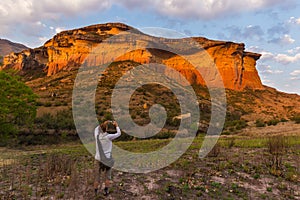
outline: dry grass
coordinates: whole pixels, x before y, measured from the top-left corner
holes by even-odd
[[[289,143],[287,148],[280,138],[256,138],[252,139],[239,137],[222,138],[212,152],[213,156],[199,159],[198,154],[203,138],[201,136],[196,138],[190,149],[176,162],[165,168],[152,173],[144,174],[133,174],[114,171],[110,199],[180,199],[218,199],[222,198],[233,199],[246,198],[261,199],[265,196],[278,199],[288,199],[294,196],[300,197],[297,191],[297,183],[300,179],[299,164],[299,138],[292,137],[294,143]],[[3,164],[0,168],[0,199],[94,199],[93,183],[94,179],[93,170],[93,163],[94,159],[81,145],[50,146],[42,146],[34,148],[30,147],[30,151],[18,150],[0,150],[4,153],[0,155]],[[138,141],[120,142],[116,143],[122,148],[137,152],[147,152],[166,144],[170,140],[136,140]],[[275,174],[270,171],[269,158],[273,155],[282,155],[280,162],[280,174]],[[100,194],[99,198],[104,197]]]
[[[1,185],[0,192],[1,199],[40,199],[46,197],[52,199],[67,199],[80,197],[82,199],[86,199],[92,196],[93,170],[92,166],[93,158],[89,157],[75,157],[71,155],[57,153],[52,154],[43,154],[27,157],[20,160],[15,160],[10,163],[4,162],[3,166],[0,169]],[[90,185],[92,187],[82,187]]]
[[[270,173],[274,175],[280,175],[282,174],[283,166],[283,158],[286,154],[289,146],[287,137],[280,135],[276,135],[278,136],[273,136],[269,137],[267,144],[268,151],[269,155],[268,163],[267,163],[270,168]]]
[[[280,123],[275,126],[261,127],[255,127],[255,125],[251,125],[243,130],[239,135],[252,137],[256,137],[269,136],[275,135],[294,136],[300,136],[300,124],[297,124],[291,121],[288,122]]]

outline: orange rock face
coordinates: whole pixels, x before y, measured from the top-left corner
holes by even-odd
[[[197,84],[206,85],[204,79],[198,71],[186,60],[182,57],[166,51],[151,49],[138,49],[124,54],[114,60],[114,54],[121,48],[125,48],[128,43],[120,40],[118,44],[114,46],[110,46],[108,52],[91,57],[90,53],[94,51],[98,45],[108,38],[121,32],[134,29],[126,25],[118,23],[108,23],[62,32],[58,34],[39,48],[24,51],[20,53],[12,53],[4,58],[4,68],[12,68],[16,70],[41,69],[49,76],[53,75],[62,71],[76,69],[85,61],[89,65],[101,64],[116,61],[131,60],[142,64],[153,63],[160,63],[177,70],[192,84]],[[262,89],[264,88],[259,77],[256,67],[256,61],[260,58],[260,54],[250,53],[244,51],[244,44],[240,44],[229,42],[209,40],[205,38],[192,38],[203,47],[214,62],[223,80],[225,88],[236,90],[242,90],[247,87],[254,89]],[[171,70],[165,70],[164,73],[171,77],[176,75],[172,74]],[[203,74],[209,74],[209,68],[205,68]],[[183,77],[172,77],[180,82]],[[89,56],[88,60],[85,59]]]

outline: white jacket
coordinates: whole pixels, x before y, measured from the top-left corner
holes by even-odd
[[[116,127],[117,133],[113,134],[108,134],[107,132],[103,133],[100,133],[100,136],[99,133],[99,127],[98,125],[95,129],[94,133],[96,144],[96,150],[95,159],[99,161],[100,161],[100,158],[98,144],[97,145],[98,134],[102,147],[103,151],[106,157],[109,158],[111,157],[112,145],[112,140],[116,139],[117,138],[121,135],[121,132],[119,127]]]

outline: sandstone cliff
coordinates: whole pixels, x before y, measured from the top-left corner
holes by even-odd
[[[21,71],[32,70],[43,71],[48,77],[63,71],[77,69],[94,49],[104,40],[123,31],[131,30],[138,31],[126,25],[119,23],[108,23],[106,24],[94,25],[78,29],[68,31],[64,31],[58,34],[48,41],[42,47],[34,49],[26,50],[20,53],[12,53],[4,58],[4,64],[3,68],[12,68]],[[264,88],[259,77],[256,67],[256,61],[260,58],[260,54],[245,52],[244,44],[222,41],[215,41],[200,37],[192,38],[201,45],[211,57],[214,61],[223,79],[225,88],[236,90],[243,90],[244,88],[259,89]],[[130,60],[143,64],[153,62],[161,63],[180,71],[191,84],[205,84],[200,74],[196,72],[190,64],[181,57],[173,54],[169,52],[152,49],[140,49],[125,54],[118,58],[117,61]],[[112,47],[112,52],[95,58],[98,62],[104,63],[112,61],[113,54],[115,49],[127,46],[125,41],[119,41],[118,46]],[[163,73],[171,73],[167,71]],[[173,77],[179,79],[181,77]],[[175,41],[180,43],[180,40]]]

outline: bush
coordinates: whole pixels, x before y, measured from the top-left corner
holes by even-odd
[[[44,106],[47,107],[51,107],[52,105],[52,103],[51,102],[48,102],[44,103]]]
[[[60,102],[55,102],[54,106],[61,106],[63,104]]]
[[[231,132],[235,132],[236,131],[241,130],[247,127],[247,122],[244,120],[233,120],[231,121],[226,121],[225,124],[225,128]]]
[[[265,122],[260,119],[258,119],[258,121],[257,119],[255,123],[256,127],[265,127],[266,126]]]
[[[273,126],[277,125],[280,121],[277,119],[271,119],[273,120],[269,120],[267,123],[268,126],[272,126],[273,124]]]
[[[104,121],[109,120],[113,120],[112,113],[110,112],[105,112],[104,117]]]
[[[58,112],[54,115],[47,113],[35,119],[35,124],[39,125],[42,128],[46,129],[65,130],[74,130],[75,128],[75,126],[72,113],[71,110],[63,110]]]
[[[36,106],[43,106],[43,103],[39,101],[37,103],[36,101]]]
[[[296,122],[298,124],[300,124],[300,115],[297,115],[293,117],[292,120]]]
[[[288,120],[284,118],[283,118],[279,121],[282,122],[288,122]]]
[[[223,130],[222,135],[230,135],[230,132],[226,131],[224,131]]]

